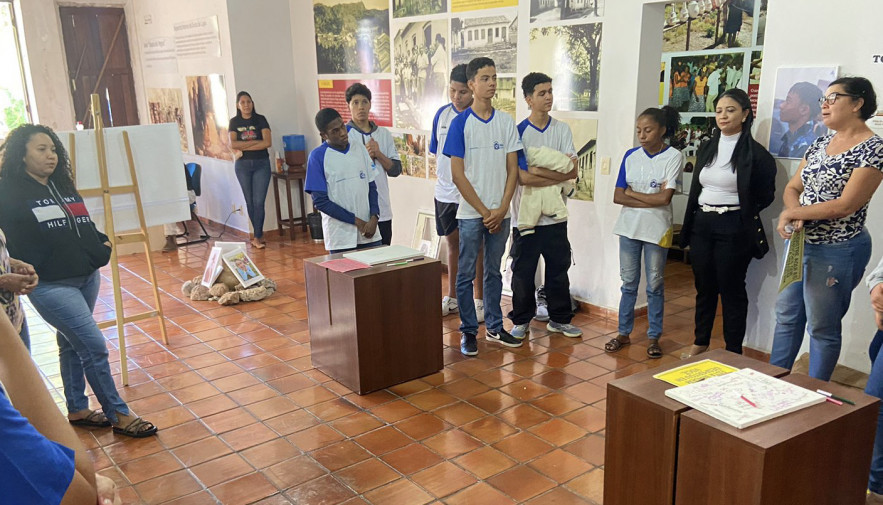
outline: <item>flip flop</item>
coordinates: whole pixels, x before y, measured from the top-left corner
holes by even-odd
[[[158,431],[157,427],[148,421],[146,421],[139,417],[134,420],[125,427],[120,427],[114,426],[113,431],[114,433],[135,438],[143,438],[154,435]]]
[[[617,352],[623,348],[631,343],[629,337],[621,335],[617,335],[619,336],[613,338],[605,344],[604,348],[606,352],[611,353]],[[624,336],[624,339],[619,338]]]
[[[96,428],[103,427],[110,427],[112,424],[101,411],[90,411],[89,415],[81,419],[69,420],[70,425],[85,427],[92,427]]]

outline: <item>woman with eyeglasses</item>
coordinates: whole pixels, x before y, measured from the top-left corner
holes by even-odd
[[[868,205],[883,177],[883,139],[872,132],[865,123],[877,110],[876,94],[869,80],[861,77],[843,77],[831,83],[821,100],[823,123],[835,133],[818,138],[808,149],[797,171],[786,186],[783,196],[785,208],[780,215],[777,230],[782,238],[788,239],[798,230],[804,231],[803,280],[786,287],[778,296],[776,307],[776,325],[770,363],[790,369],[802,344],[805,330],[810,334],[810,353],[809,376],[828,381],[839,358],[841,343],[841,322],[849,307],[853,289],[860,283],[871,253],[871,238],[865,227]]]
[[[723,315],[723,335],[727,350],[741,354],[747,322],[748,300],[745,283],[748,266],[752,258],[762,258],[770,248],[758,214],[775,200],[776,165],[770,153],[752,137],[751,128],[754,118],[749,97],[745,91],[733,88],[724,92],[714,100],[716,128],[711,139],[703,143],[699,148],[681,234],[681,248],[689,247],[696,291],[694,343],[686,357],[705,352],[709,346],[719,295],[721,300]]]

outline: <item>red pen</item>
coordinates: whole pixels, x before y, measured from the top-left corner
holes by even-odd
[[[747,398],[743,395],[740,398],[755,408],[758,408],[756,404]]]
[[[843,405],[843,402],[840,401],[830,397],[825,397],[826,401],[830,402],[836,405],[841,406]]]

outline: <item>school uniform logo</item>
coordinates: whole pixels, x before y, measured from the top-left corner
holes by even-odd
[[[661,187],[661,185],[657,180],[654,179],[649,182],[650,188],[657,188]]]
[[[503,148],[503,144],[497,141],[495,141],[493,145],[493,146],[495,150],[499,150]]]
[[[364,171],[360,171],[360,176],[359,174],[360,179],[366,179],[367,176],[365,172]]]

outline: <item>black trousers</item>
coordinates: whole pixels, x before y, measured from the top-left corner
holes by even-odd
[[[378,222],[377,227],[381,237],[382,245],[390,245],[392,236],[392,220],[382,221]]]
[[[535,275],[540,256],[544,257],[545,267],[545,292],[549,315],[551,321],[564,324],[570,323],[573,315],[570,296],[568,271],[571,264],[571,250],[567,235],[567,222],[535,227],[534,233],[524,236],[520,235],[517,228],[513,228],[513,242],[510,252],[512,259],[512,276],[513,308],[509,315],[514,324],[526,324],[536,315],[535,282]]]
[[[690,237],[690,255],[697,293],[695,311],[695,345],[709,345],[719,297],[722,304],[724,338],[727,350],[741,354],[746,328],[748,301],[745,285],[747,269],[752,257],[752,239],[745,233],[739,210],[721,214],[697,210],[692,233]]]

